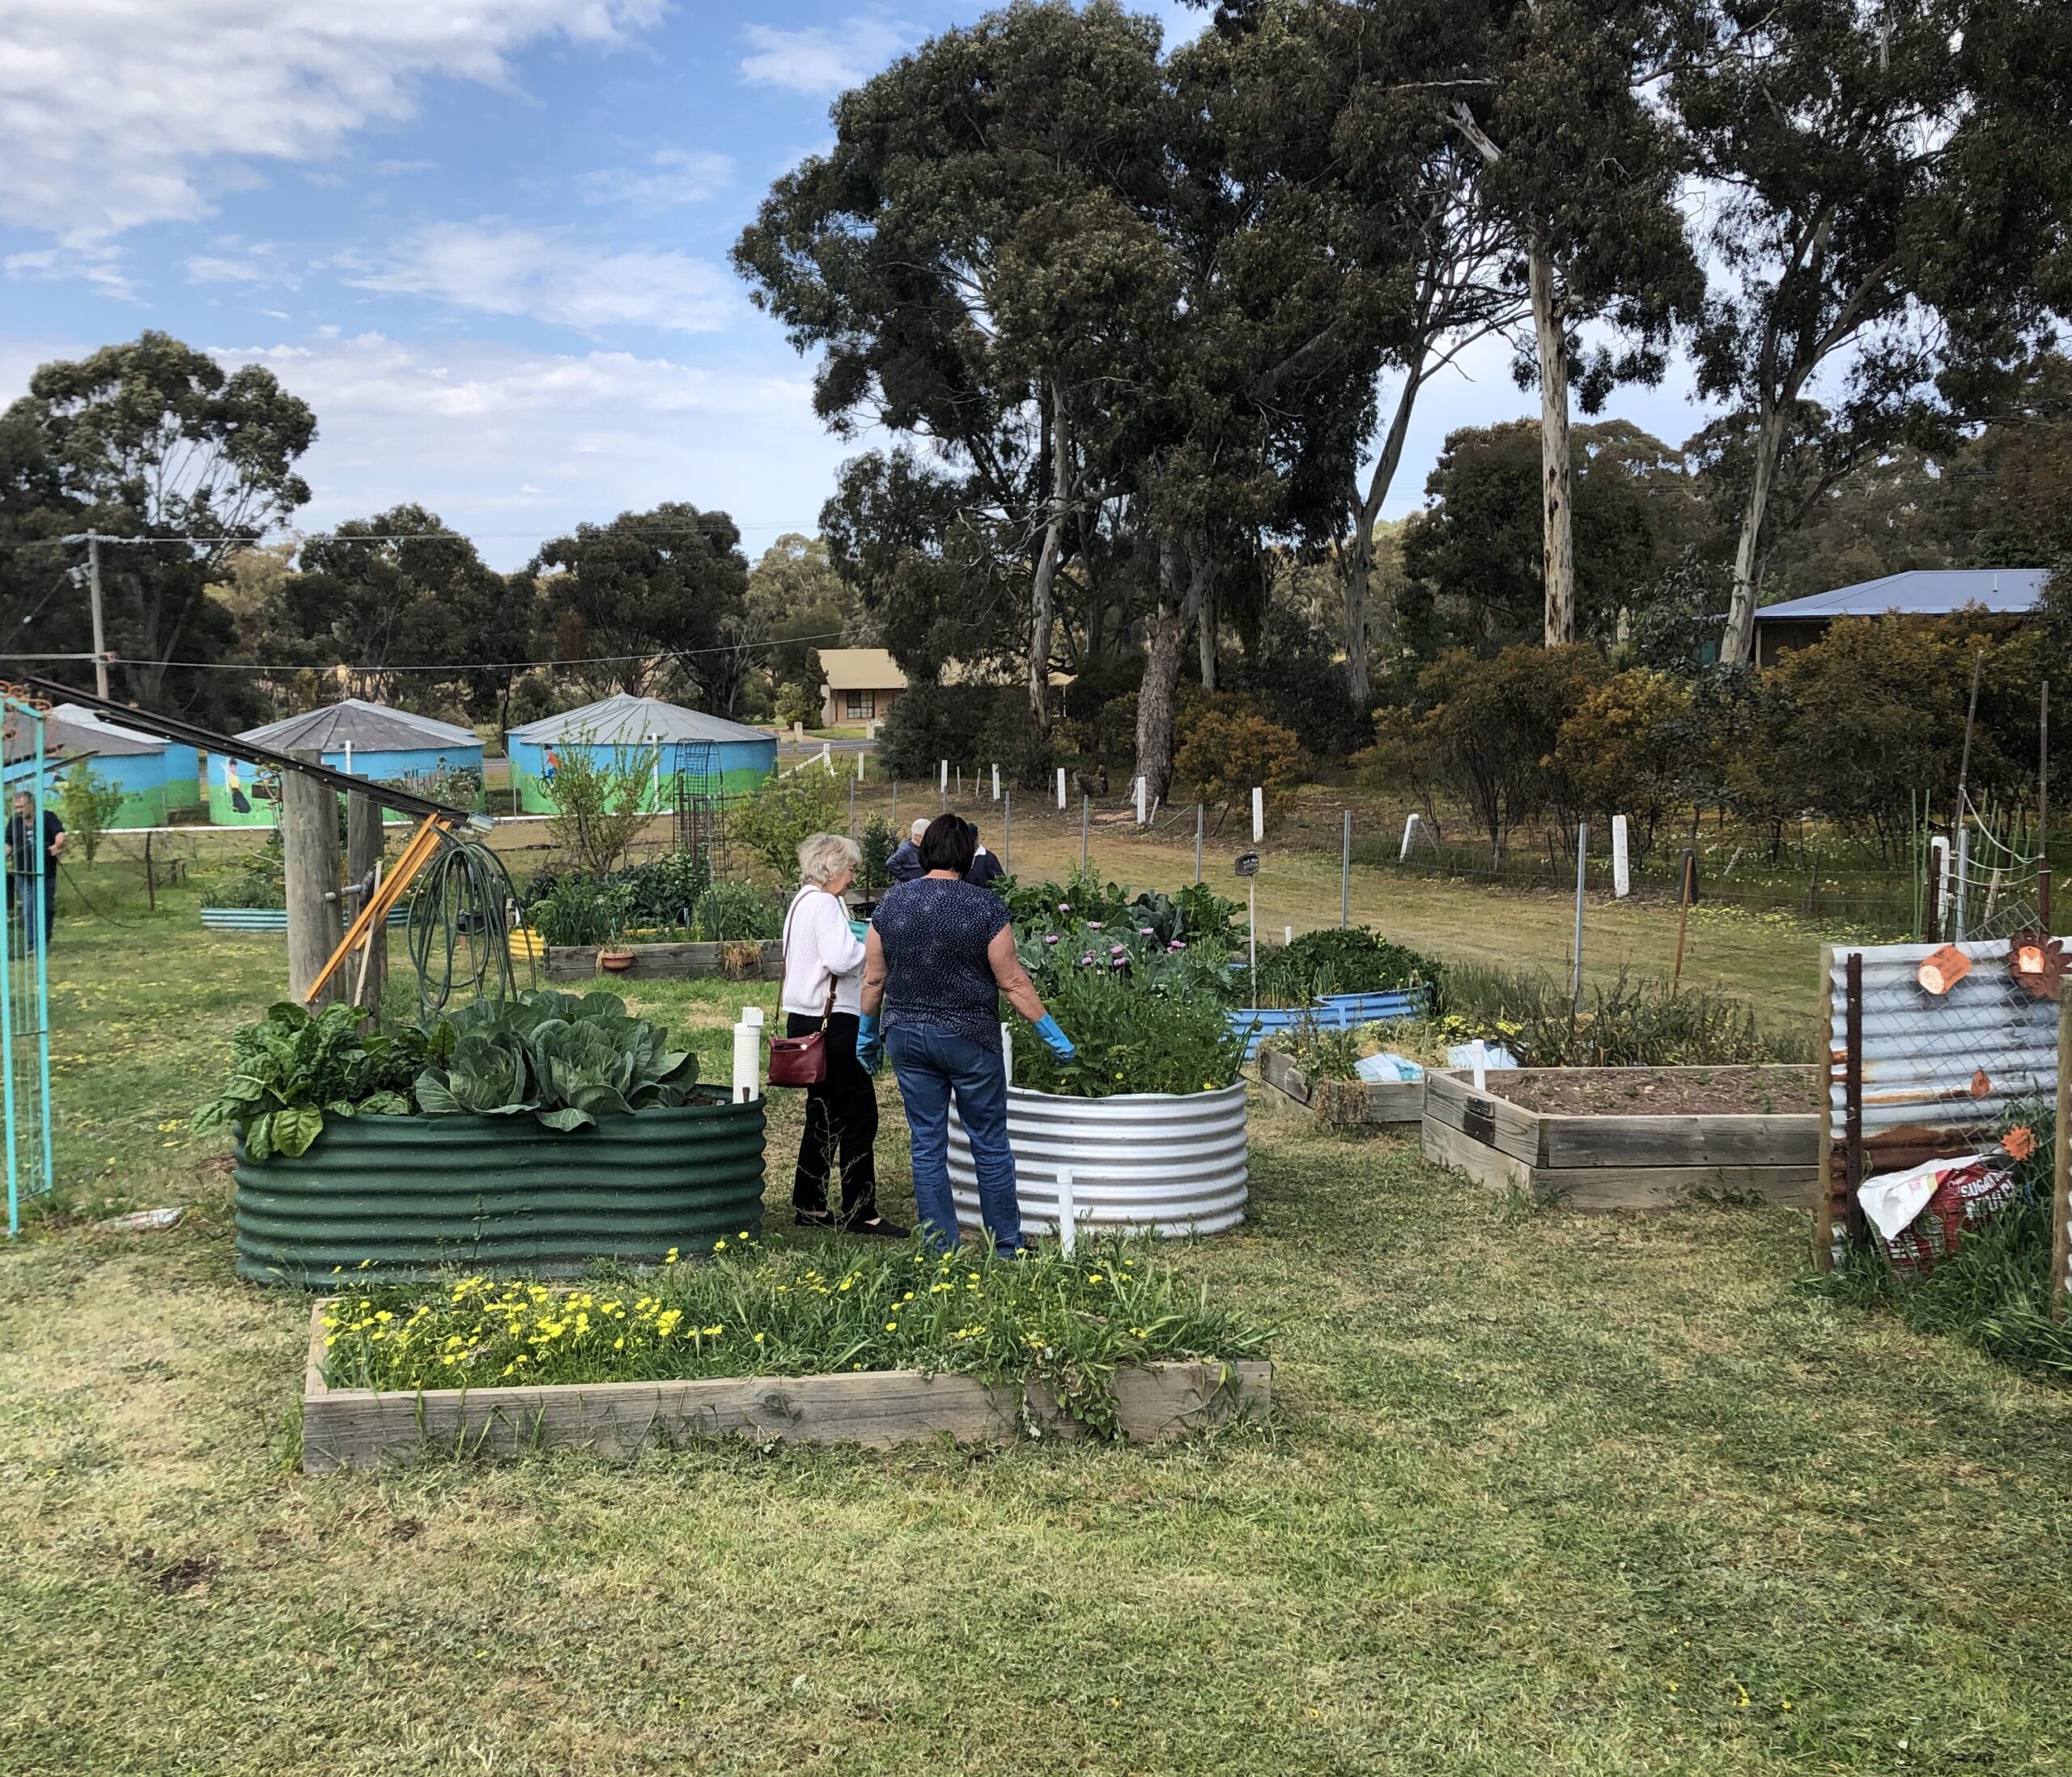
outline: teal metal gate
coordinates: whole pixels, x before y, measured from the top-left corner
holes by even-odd
[[[11,693],[0,693],[0,779],[4,781],[7,818],[4,851],[7,893],[4,942],[0,944],[0,1108],[4,1109],[5,1160],[8,1234],[17,1235],[25,1202],[49,1191],[53,1176],[50,1101],[50,1061],[47,952],[57,875],[44,833],[49,791],[45,709]]]

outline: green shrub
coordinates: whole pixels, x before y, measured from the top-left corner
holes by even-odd
[[[232,909],[282,910],[286,909],[284,852],[280,833],[275,829],[260,849],[232,855],[194,875],[202,906]]]
[[[1501,1040],[1524,1067],[1713,1066],[1809,1061],[1814,1058],[1807,1040],[1766,1030],[1746,1003],[1714,990],[1674,990],[1662,981],[1633,980],[1623,971],[1611,985],[1590,987],[1580,1011],[1573,1006],[1569,987],[1547,975],[1463,965],[1450,969],[1446,978],[1448,1004],[1466,1029]]]
[[[749,884],[724,879],[713,881],[698,897],[691,914],[690,936],[697,941],[767,939],[780,937],[787,897]]]
[[[63,778],[58,799],[59,812],[69,834],[88,865],[94,863],[101,838],[120,811],[125,793],[118,783],[91,770],[86,759],[77,760]]]
[[[1369,993],[1416,988],[1424,989],[1429,1012],[1443,1010],[1446,971],[1439,961],[1380,937],[1366,927],[1323,928],[1309,932],[1261,957],[1258,973],[1259,1003],[1266,1006],[1306,1006],[1320,995]]]
[[[1233,1030],[1221,1001],[1201,995],[1183,995],[1157,993],[1114,971],[1091,967],[1065,970],[1043,991],[1047,1007],[1077,1048],[1073,1060],[1061,1062],[1033,1034],[1019,1033],[1013,1045],[1014,1084],[1036,1090],[1076,1097],[1101,1098],[1129,1093],[1192,1094],[1226,1088],[1239,1077],[1246,1040]]]
[[[578,730],[566,737],[560,747],[551,791],[555,812],[549,817],[549,831],[556,846],[580,867],[600,876],[613,872],[652,815],[648,806],[660,753],[657,747],[597,748],[588,730]]]
[[[789,776],[768,778],[754,795],[729,804],[727,817],[729,837],[767,867],[780,883],[791,886],[797,882],[799,845],[815,833],[843,830],[847,822],[846,795],[839,778],[817,767],[807,767]]]

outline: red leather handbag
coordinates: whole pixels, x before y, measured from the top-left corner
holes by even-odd
[[[826,1004],[823,1010],[822,1028],[799,1037],[773,1037],[769,1045],[768,1084],[772,1087],[808,1088],[824,1083],[828,1071],[825,1027],[834,1006],[836,980],[830,972]],[[792,919],[788,917],[785,934],[785,955],[788,966],[788,940]],[[791,913],[795,916],[797,904],[796,901]]]

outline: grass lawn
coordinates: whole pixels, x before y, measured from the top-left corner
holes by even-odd
[[[1002,1452],[702,1449],[614,1465],[573,1456],[305,1479],[292,1466],[307,1300],[236,1281],[221,1156],[185,1127],[240,1022],[278,990],[278,941],[205,938],[176,893],[155,920],[111,893],[121,927],[67,914],[52,968],[65,1190],[93,1208],[192,1203],[173,1234],[138,1238],[46,1224],[0,1256],[0,1771],[28,1773],[1048,1773],[1585,1774],[2061,1771],[2072,1758],[2072,1588],[2065,1502],[2072,1491],[2072,1397],[1800,1291],[1803,1221],[1782,1210],[1696,1209],[1642,1220],[1518,1211],[1424,1164],[1403,1136],[1319,1134],[1304,1115],[1255,1106],[1253,1217],[1242,1232],[1170,1253],[1230,1303],[1280,1323],[1274,1425],[1154,1451],[1025,1445]],[[633,983],[639,1003],[690,1033],[715,1073],[741,987]],[[779,1227],[797,1108],[781,1097],[773,1115],[771,1221]],[[880,1154],[894,1213],[910,1209],[895,1092]],[[1810,974],[1807,939],[1773,940]]]

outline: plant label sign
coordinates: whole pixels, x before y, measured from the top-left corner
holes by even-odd
[[[1255,877],[1259,872],[1260,866],[1260,855],[1256,850],[1250,850],[1238,855],[1234,862],[1233,868],[1236,875],[1241,877]]]

